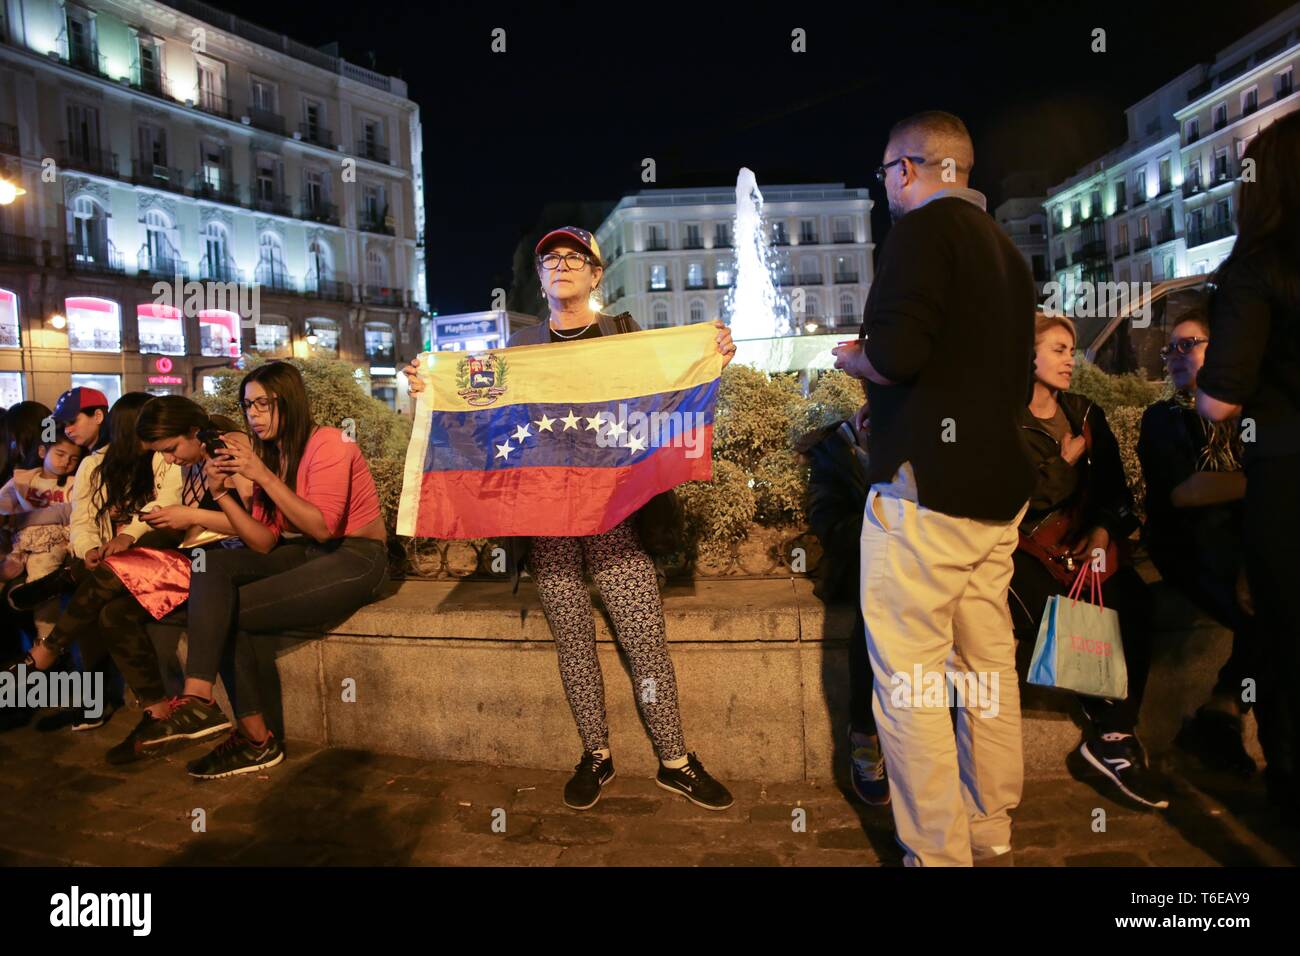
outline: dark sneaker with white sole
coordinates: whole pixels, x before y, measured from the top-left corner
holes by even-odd
[[[575,774],[564,788],[563,802],[567,807],[577,810],[586,810],[595,805],[600,798],[603,786],[615,777],[615,770],[611,757],[603,757],[589,751],[584,751],[579,763],[575,768]]]
[[[267,739],[260,745],[247,738],[240,730],[234,730],[225,741],[204,757],[186,764],[190,776],[202,779],[220,779],[242,774],[256,772],[276,766],[284,760],[284,749],[273,733],[268,733]]]
[[[1084,741],[1079,748],[1080,755],[1111,781],[1128,798],[1142,805],[1156,809],[1166,809],[1170,803],[1162,792],[1153,774],[1148,770],[1144,752],[1136,736],[1130,733],[1105,733],[1098,738]]]
[[[147,749],[183,742],[200,741],[232,728],[233,724],[213,701],[205,701],[195,697],[173,697],[168,702],[168,714],[162,718],[150,718],[149,722],[142,721],[132,733],[142,735],[137,738],[140,748]]]
[[[656,779],[657,785],[672,792],[680,794],[697,805],[710,810],[724,810],[732,806],[734,800],[729,791],[707,773],[694,753],[688,753],[686,766],[675,769],[666,767],[661,763]]]

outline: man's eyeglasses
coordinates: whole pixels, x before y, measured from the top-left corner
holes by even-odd
[[[577,252],[572,252],[567,254],[547,253],[538,257],[539,263],[545,268],[552,270],[557,269],[562,260],[568,270],[575,271],[579,270],[592,261],[591,257]]]
[[[1158,353],[1163,360],[1167,359],[1175,351],[1182,355],[1188,355],[1199,345],[1208,343],[1209,339],[1204,337],[1185,337],[1161,348]]]
[[[271,407],[271,399],[263,396],[252,400],[240,400],[239,404],[242,410],[246,413],[253,407],[260,413],[266,413]]]
[[[902,156],[877,168],[875,174],[878,181],[882,184],[884,183],[888,170],[893,166],[901,163],[904,159],[912,161],[915,165],[923,165],[926,161],[924,157],[912,156]]]

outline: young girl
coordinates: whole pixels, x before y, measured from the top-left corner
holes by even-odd
[[[321,628],[342,620],[378,597],[387,579],[387,538],[374,481],[358,446],[337,429],[314,423],[300,372],[287,362],[271,362],[248,373],[240,384],[241,402],[253,436],[251,446],[231,442],[207,469],[207,487],[246,548],[208,552],[204,571],[191,579],[188,614],[188,654],[184,693],[163,723],[162,733],[177,733],[186,725],[204,725],[221,719],[211,694],[225,647],[239,631]],[[224,743],[186,768],[191,776],[208,779],[259,771],[284,760],[282,745],[265,724],[259,693],[256,656],[246,639],[234,643],[234,680],[229,687],[239,726]],[[250,509],[231,490],[231,479],[238,475],[256,485]]]
[[[53,443],[40,446],[41,467],[15,470],[13,476],[0,490],[0,515],[8,516],[13,536],[11,548],[0,567],[0,581],[11,581],[26,571],[27,582],[34,582],[56,571],[68,554],[73,476],[80,460],[81,450],[70,438],[59,437]]]

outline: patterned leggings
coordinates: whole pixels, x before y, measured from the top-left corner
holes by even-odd
[[[586,751],[609,747],[602,672],[598,661],[592,600],[584,576],[584,558],[614,625],[617,639],[630,664],[637,703],[660,760],[675,760],[686,754],[678,706],[674,672],[666,643],[664,617],[654,562],[641,547],[630,518],[604,534],[580,537],[534,537],[530,559],[543,608],[555,641],[564,689]]]

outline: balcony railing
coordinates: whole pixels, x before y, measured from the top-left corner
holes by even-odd
[[[298,125],[298,131],[303,141],[324,147],[333,149],[335,144],[332,131],[317,125],[302,123]]]
[[[1141,191],[1136,192],[1132,198],[1131,205],[1134,209],[1148,202],[1144,187]]]
[[[196,198],[205,199],[237,206],[242,205],[238,188],[227,169],[217,177],[219,183],[213,184],[201,174],[197,174],[192,178],[189,193]]]
[[[306,294],[320,298],[338,301],[347,301],[350,297],[350,284],[335,280],[321,277],[315,273],[309,273],[304,281],[304,289]]]
[[[1159,184],[1159,190],[1158,188],[1157,198],[1168,194],[1173,191],[1172,180],[1162,180]]]
[[[1128,208],[1128,204],[1127,197],[1116,200],[1115,206],[1111,214],[1112,216],[1126,212]]]
[[[156,96],[165,96],[165,72],[160,65],[150,69],[145,69],[137,64],[133,70],[133,77],[130,84],[136,90]]]
[[[1127,241],[1114,245],[1112,248],[1112,258],[1118,259],[1130,255],[1130,247]]]
[[[141,247],[137,255],[137,270],[139,274],[150,276],[169,278],[179,275],[183,278],[188,278],[188,266],[185,261],[173,253],[163,252],[152,250],[146,244]]]
[[[385,217],[367,213],[363,211],[358,215],[358,229],[365,232],[389,235],[394,235],[394,228],[385,222]]]
[[[336,225],[340,224],[338,205],[324,202],[314,202],[305,198],[301,204],[299,218],[311,221]]]
[[[1259,107],[1257,99],[1255,102],[1243,105],[1242,113],[1243,117],[1250,115],[1258,111]]]
[[[645,241],[644,251],[664,251],[668,250],[668,244],[666,239],[658,239],[650,238]]]
[[[840,284],[857,283],[859,280],[859,274],[856,270],[851,272],[838,272],[834,274],[834,284]]]
[[[15,155],[21,155],[18,130],[15,125],[4,123],[0,123],[0,152]]]
[[[1231,221],[1223,221],[1221,222],[1214,222],[1200,228],[1190,227],[1187,233],[1187,242],[1189,248],[1222,239],[1235,233]]]
[[[732,248],[732,237],[728,235],[723,236],[715,235],[713,246],[714,249]]]
[[[688,290],[700,290],[708,288],[708,282],[707,278],[703,278],[693,279],[688,277],[685,281],[685,288]]]
[[[67,267],[73,271],[90,273],[119,274],[124,272],[122,259],[111,240],[103,240],[95,242],[78,242],[74,240],[67,244]]]
[[[1152,245],[1152,238],[1149,234],[1144,236],[1138,236],[1134,241],[1134,253],[1141,252],[1150,249]]]
[[[297,280],[285,270],[283,264],[275,260],[263,258],[259,261],[254,272],[255,281],[264,289],[280,292],[298,292]]]
[[[400,307],[405,305],[405,295],[404,290],[374,285],[365,285],[363,291],[364,302],[368,304],[392,307]]]
[[[1240,174],[1240,169],[1236,162],[1229,160],[1221,163],[1217,162],[1211,171],[1211,176],[1209,188],[1213,188],[1234,182]]]
[[[714,289],[723,290],[731,288],[734,284],[734,276],[730,276],[725,278],[715,278]]]
[[[1203,188],[1199,172],[1195,175],[1186,177],[1182,184],[1182,197],[1189,198],[1201,192]]]
[[[285,119],[282,115],[271,111],[249,106],[249,118],[251,125],[255,128],[283,136],[286,128]]]
[[[180,193],[185,193],[186,176],[179,168],[163,166],[149,161],[137,159],[133,161],[132,180],[134,184]]]
[[[245,281],[245,275],[243,271],[237,268],[232,257],[216,258],[206,255],[200,260],[199,273],[200,279],[223,282],[237,282],[241,283]]]
[[[375,142],[362,139],[357,141],[357,154],[363,158],[387,164],[389,160],[389,151],[388,146]]]
[[[776,284],[785,287],[796,285],[797,276],[791,272],[780,272],[776,277]]]
[[[1172,227],[1163,227],[1157,230],[1156,237],[1156,244],[1164,244],[1172,241],[1178,237],[1176,230]]]
[[[37,244],[36,240],[31,237],[4,233],[0,233],[0,261],[12,263],[34,264],[36,260]]]
[[[774,234],[771,241],[773,246],[783,247],[791,245],[788,235],[782,234]]]
[[[798,285],[803,286],[807,286],[814,285],[818,286],[823,284],[823,277],[819,271],[814,273],[800,273],[798,276]]]
[[[90,148],[89,144],[76,141],[60,141],[59,146],[62,159],[62,165],[66,168],[78,170],[108,177],[118,178],[117,155],[108,151]]]
[[[692,237],[688,236],[682,243],[682,248],[690,250],[703,249],[703,242],[702,237]]]
[[[1106,249],[1104,240],[1094,240],[1082,244],[1079,248],[1074,261],[1100,258],[1104,258],[1106,253]]]
[[[814,233],[810,234],[800,234],[800,245],[816,245],[821,243],[817,234]]]
[[[838,244],[849,244],[855,241],[853,234],[849,232],[835,232],[833,235],[833,243]]]
[[[106,58],[93,44],[80,44],[74,43],[69,45],[67,61],[69,65],[79,70],[101,77],[107,77]]]
[[[263,193],[255,190],[250,205],[254,210],[284,216],[292,216],[292,206],[289,196],[283,193],[274,192],[270,193]]]
[[[220,95],[208,90],[199,90],[195,103],[196,107],[204,112],[227,119],[232,119],[231,102],[228,97]]]

